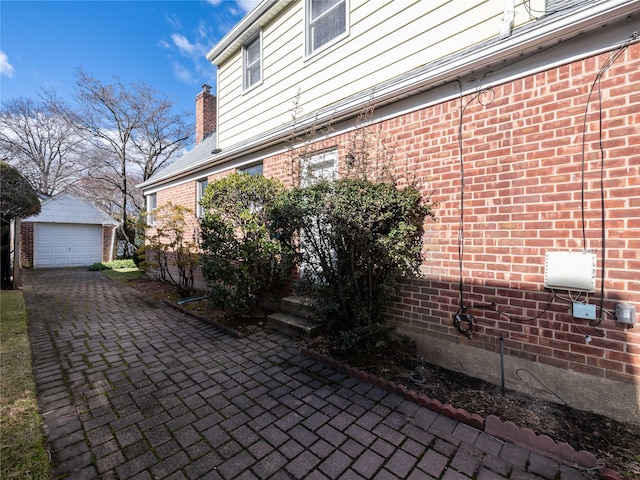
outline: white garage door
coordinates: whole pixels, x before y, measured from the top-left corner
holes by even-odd
[[[102,260],[102,229],[100,225],[73,224],[40,223],[34,225],[35,234],[34,249],[34,268],[87,266]]]

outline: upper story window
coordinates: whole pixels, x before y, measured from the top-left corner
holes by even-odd
[[[200,206],[200,201],[203,197],[205,192],[208,185],[208,179],[204,178],[196,182],[196,213],[198,218],[202,218],[204,214],[206,209],[201,204]]]
[[[259,83],[262,79],[262,50],[261,33],[259,33],[243,46],[243,88],[246,90]]]
[[[306,0],[307,4],[306,26],[307,44],[307,54],[311,54],[338,37],[346,33],[347,21],[346,9],[347,10],[346,0]]]
[[[156,193],[146,195],[146,200],[147,222],[147,225],[152,226],[156,226],[156,218],[152,213],[157,207],[157,197]]]

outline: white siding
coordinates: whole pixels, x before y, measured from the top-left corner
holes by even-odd
[[[263,28],[263,85],[242,94],[242,57],[240,49],[218,68],[219,145],[223,150],[291,121],[294,97],[300,91],[300,105],[303,115],[370,89],[376,85],[485,40],[499,36],[499,20],[504,12],[505,0],[444,0],[436,1],[414,0],[349,0],[349,36],[319,54],[304,58],[304,1],[298,1],[285,10],[270,24]],[[515,21],[516,25],[531,20],[519,1]],[[532,2],[534,8],[542,10],[543,2]]]

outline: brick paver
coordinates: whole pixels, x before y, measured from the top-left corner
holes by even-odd
[[[299,353],[292,338],[266,330],[240,340],[110,280],[99,273],[77,269],[26,271],[24,284],[39,403],[54,466],[54,478],[81,479],[397,479],[487,479],[516,478],[587,479],[581,472],[497,439],[389,393],[338,372]]]

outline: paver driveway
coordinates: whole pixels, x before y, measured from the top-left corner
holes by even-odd
[[[54,477],[74,479],[203,479],[336,479],[482,479],[584,478],[581,473],[524,449],[507,444],[474,429],[333,370],[298,353],[293,340],[278,333],[262,332],[240,340],[105,278],[101,273],[76,269],[27,271],[24,282],[39,402],[54,463]]]

